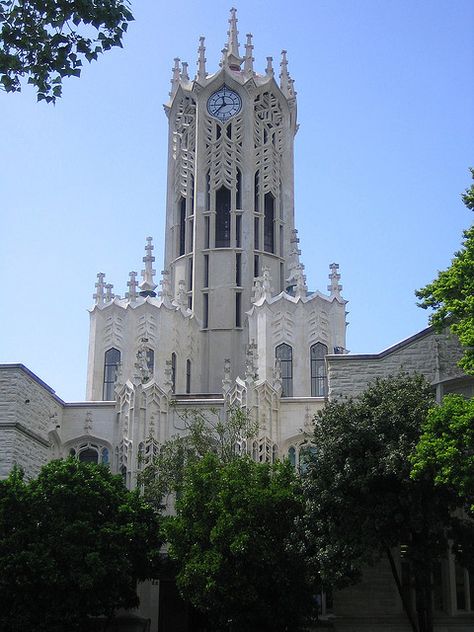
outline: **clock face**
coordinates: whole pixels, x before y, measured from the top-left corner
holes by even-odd
[[[224,122],[237,114],[241,110],[242,104],[240,96],[234,91],[225,86],[223,86],[209,97],[207,104],[207,109],[210,115],[219,120]]]

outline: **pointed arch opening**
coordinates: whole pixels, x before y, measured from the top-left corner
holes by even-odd
[[[117,377],[117,374],[121,360],[121,354],[119,350],[115,348],[111,348],[105,352],[104,361],[103,399],[105,401],[110,401],[114,400],[114,390]]]
[[[316,397],[327,397],[327,384],[326,361],[325,359],[328,352],[327,346],[320,342],[318,342],[311,346],[310,351],[311,375],[311,396]]]
[[[218,248],[230,247],[231,217],[230,211],[231,209],[231,191],[224,186],[216,191],[216,212],[215,235],[215,247]]]
[[[280,364],[282,384],[282,397],[289,397],[293,396],[293,378],[292,355],[292,347],[285,343],[283,343],[275,348],[275,355]]]

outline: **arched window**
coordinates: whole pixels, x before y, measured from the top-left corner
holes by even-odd
[[[295,447],[291,446],[288,450],[288,458],[290,463],[294,468],[296,465],[296,452]]]
[[[236,208],[241,210],[242,206],[242,198],[241,194],[242,184],[242,175],[240,169],[237,169],[236,188]]]
[[[186,392],[188,395],[191,391],[191,361],[188,359],[186,363]]]
[[[291,397],[293,394],[293,382],[292,359],[292,347],[289,345],[284,343],[276,347],[275,354],[280,363],[282,382],[282,397]]]
[[[103,400],[110,401],[114,399],[114,390],[117,374],[121,359],[121,355],[119,350],[115,348],[112,348],[105,352],[104,372],[103,393]]]
[[[225,187],[221,187],[216,193],[216,213],[215,236],[215,248],[230,247],[230,239],[231,217],[230,213],[231,203],[231,192]]]
[[[176,389],[176,354],[173,352],[171,355],[171,377],[172,393],[175,393]]]
[[[264,250],[267,252],[273,253],[275,248],[274,247],[274,204],[275,200],[272,193],[266,193],[264,199]]]
[[[99,464],[97,463],[109,464],[109,449],[93,443],[85,443],[69,450],[69,455],[76,458],[82,462]]]
[[[319,342],[311,346],[310,352],[311,374],[311,396],[316,397],[325,397],[327,394],[327,385],[326,364],[325,360],[328,350],[327,346]]]
[[[146,348],[146,363],[150,374],[153,375],[154,371],[154,350],[150,348]]]

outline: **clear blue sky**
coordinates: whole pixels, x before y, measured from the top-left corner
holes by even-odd
[[[473,164],[474,137],[474,2],[467,0],[345,0],[283,1],[243,0],[237,4],[241,45],[248,31],[254,34],[256,69],[263,72],[268,54],[278,60],[282,47],[288,50],[290,72],[296,81],[300,129],[296,141],[296,220],[310,288],[326,291],[329,262],[339,262],[348,310],[347,347],[354,352],[377,352],[427,326],[427,313],[417,308],[414,290],[430,281],[440,269],[447,267],[472,216],[460,202],[460,194],[470,183],[468,167]],[[88,314],[98,270],[124,295],[129,270],[140,270],[146,235],[154,235],[158,270],[162,268],[165,199],[167,124],[162,105],[167,99],[173,57],[180,56],[194,71],[199,35],[206,35],[208,71],[216,70],[226,35],[229,3],[204,0],[167,3],[150,0],[132,0],[136,21],[131,25],[122,50],[113,50],[83,70],[82,78],[66,80],[63,99],[54,107],[36,103],[34,91],[27,85],[21,95],[0,94],[0,191],[1,235],[0,264],[2,272],[0,362],[24,362],[68,402],[84,399],[88,340]]]

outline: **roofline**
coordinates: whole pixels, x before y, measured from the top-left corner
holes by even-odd
[[[58,396],[52,387],[51,387],[40,378],[36,374],[21,363],[0,363],[0,369],[18,369],[24,372],[44,389],[50,393],[60,404],[64,406],[65,402]]]
[[[434,332],[434,328],[430,326],[403,340],[390,347],[387,348],[378,353],[372,354],[328,354],[327,359],[340,361],[344,360],[375,359],[381,359],[407,346],[420,339],[421,339]]]

